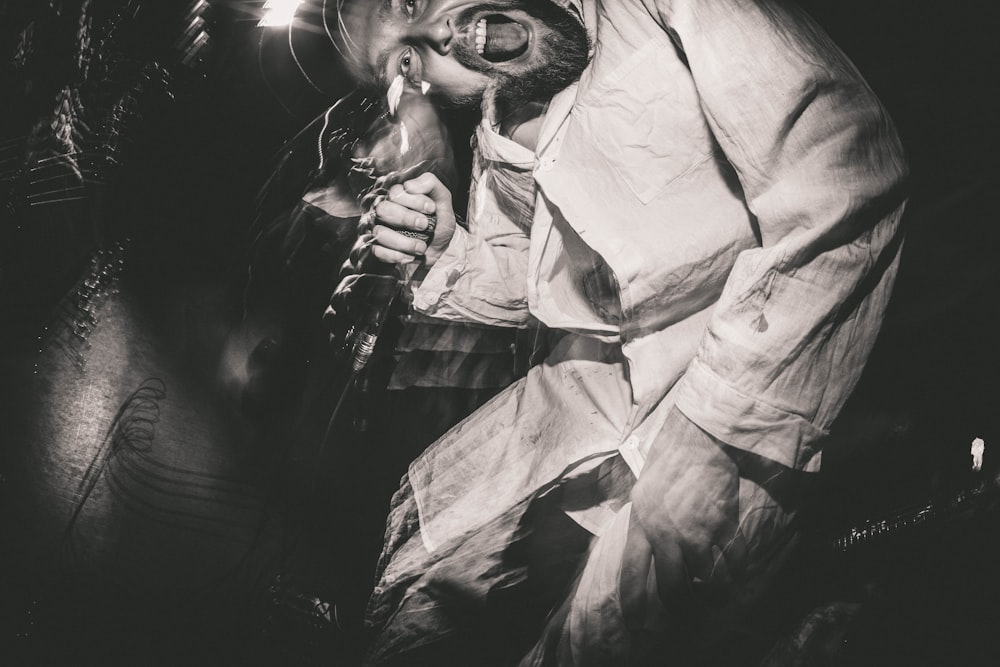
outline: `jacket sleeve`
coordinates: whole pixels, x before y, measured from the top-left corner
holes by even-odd
[[[480,220],[471,222],[474,231],[469,231],[459,226],[446,251],[428,271],[414,291],[414,306],[416,310],[430,316],[442,319],[510,327],[524,325],[528,320],[528,315],[525,278],[526,272],[528,237],[517,232],[494,230],[486,232],[497,220],[488,221]]]
[[[477,152],[469,206],[469,228],[457,227],[449,246],[414,289],[414,307],[420,312],[436,318],[511,327],[526,325],[529,319],[526,282],[531,215],[534,193],[532,186],[519,197],[505,196],[504,180],[493,170],[483,170],[480,165],[485,161]],[[531,162],[523,165],[504,164],[503,168],[509,173],[521,172],[523,180],[530,182]],[[518,205],[500,203],[517,200]]]
[[[712,132],[737,173],[749,208],[756,219],[759,246],[739,254],[693,362],[676,388],[676,407],[694,424],[721,441],[798,469],[816,470],[822,438],[858,380],[878,332],[896,272],[901,241],[902,188],[907,172],[898,138],[883,108],[851,63],[816,25],[797,9],[773,0],[643,0],[647,10],[668,34],[688,64]]]

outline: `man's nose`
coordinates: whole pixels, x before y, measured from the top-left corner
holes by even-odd
[[[446,16],[440,16],[414,25],[411,32],[411,38],[426,44],[442,55],[446,55],[451,51],[454,34],[451,19]]]

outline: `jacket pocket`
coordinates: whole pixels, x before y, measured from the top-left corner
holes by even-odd
[[[689,71],[667,38],[651,41],[593,84],[580,98],[573,112],[574,121],[580,124],[583,133],[605,158],[641,202],[646,205],[671,183],[694,169],[712,155],[714,143],[707,123],[701,111],[699,98]]]

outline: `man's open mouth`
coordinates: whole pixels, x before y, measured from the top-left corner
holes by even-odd
[[[499,14],[491,14],[478,20],[475,27],[475,45],[477,53],[486,60],[495,63],[505,62],[518,57],[525,53],[529,44],[529,31],[520,23],[506,16]]]

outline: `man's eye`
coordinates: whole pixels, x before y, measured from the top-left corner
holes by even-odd
[[[416,11],[417,4],[417,0],[403,0],[401,4],[404,12],[411,18],[415,15]]]
[[[398,73],[404,77],[412,84],[419,84],[422,80],[422,70],[420,56],[412,48],[408,48],[400,54],[398,62]]]

